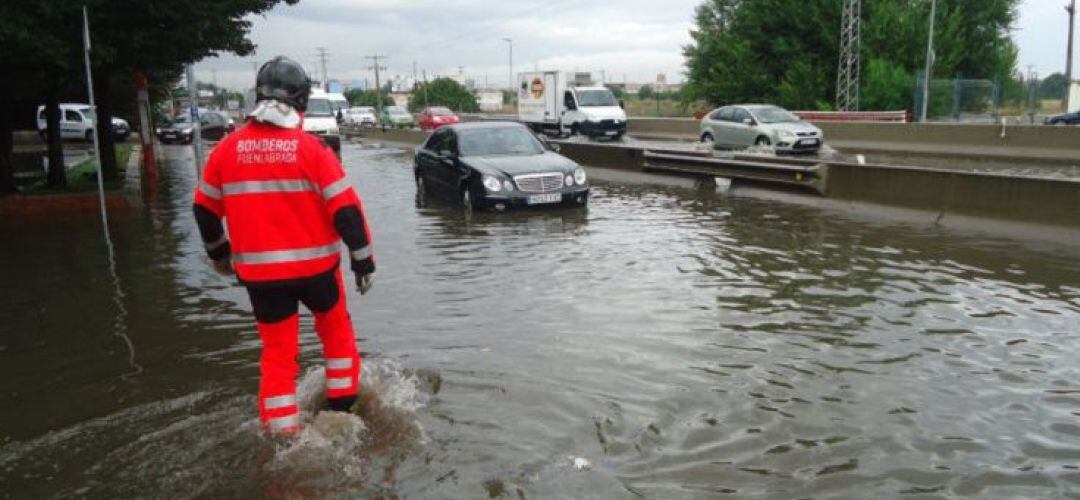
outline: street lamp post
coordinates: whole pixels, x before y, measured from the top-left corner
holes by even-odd
[[[933,47],[933,39],[935,26],[936,8],[936,0],[932,0],[931,8],[926,65],[924,74],[922,106],[920,112],[920,122],[925,122],[927,119],[927,112],[929,105],[930,91],[930,87],[932,79],[932,71],[935,57]]]
[[[513,64],[513,42],[511,38],[503,38],[503,41],[507,42],[509,49],[509,61],[508,80],[508,84],[512,93],[514,91]]]
[[[1073,54],[1074,32],[1074,21],[1076,9],[1076,0],[1071,0],[1070,5],[1066,7],[1069,17],[1069,24],[1067,46],[1067,59],[1065,79],[1065,87],[1062,108],[1062,112],[1068,112],[1070,105],[1070,90],[1072,85],[1073,71]]]

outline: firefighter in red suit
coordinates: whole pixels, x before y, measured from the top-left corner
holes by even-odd
[[[318,137],[302,131],[301,124],[312,82],[298,63],[279,56],[263,65],[257,76],[257,104],[244,127],[230,134],[213,150],[195,192],[194,213],[207,252],[218,271],[236,273],[250,297],[263,346],[260,363],[259,417],[266,430],[277,435],[298,432],[300,423],[296,391],[299,303],[303,303],[314,315],[315,329],[322,344],[325,363],[328,408],[335,411],[348,411],[356,400],[361,366],[353,328],[347,308],[340,264],[340,243],[345,242],[360,293],[367,294],[373,283],[375,266],[370,233],[361,202],[334,153]]]

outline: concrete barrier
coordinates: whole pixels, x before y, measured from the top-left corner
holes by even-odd
[[[879,153],[937,157],[958,157],[1027,163],[1080,164],[1080,127],[1024,126],[1007,126],[983,124],[945,124],[850,122],[814,122],[824,133],[827,144],[845,153]],[[697,140],[700,123],[696,120],[683,118],[632,118],[628,125],[628,134],[637,138],[669,140]]]

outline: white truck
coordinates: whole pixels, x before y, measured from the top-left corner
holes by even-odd
[[[622,105],[607,87],[595,85],[589,73],[550,71],[537,72],[526,72],[518,74],[518,119],[538,133],[565,135],[581,134],[593,138],[604,137],[618,140],[626,133],[627,117]]]

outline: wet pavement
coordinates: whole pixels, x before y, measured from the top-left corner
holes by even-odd
[[[272,442],[260,437],[255,420],[259,344],[244,291],[210,270],[189,211],[194,174],[187,147],[167,147],[158,198],[132,214],[113,218],[111,262],[95,215],[31,226],[5,220],[0,298],[0,496],[7,498],[359,498],[1080,498],[1080,330],[1080,242],[1042,242],[848,214],[823,208],[706,189],[685,181],[659,182],[594,171],[594,195],[587,210],[467,215],[437,200],[416,203],[409,157],[394,149],[366,149],[347,143],[342,154],[350,178],[365,200],[377,242],[378,279],[372,295],[348,297],[364,354],[364,392],[374,398],[360,416],[308,414],[306,429],[296,442]],[[301,360],[306,370],[318,366],[319,346],[309,318],[302,321]],[[313,369],[303,379],[304,409],[317,407],[322,374]]]

